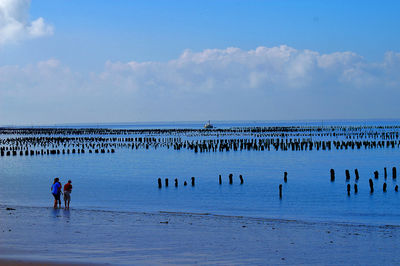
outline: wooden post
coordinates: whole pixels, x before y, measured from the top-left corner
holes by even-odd
[[[282,198],[282,184],[280,184],[279,187],[279,197]]]
[[[168,187],[168,178],[166,178],[165,181],[165,187]]]
[[[358,169],[355,169],[355,180],[358,181],[359,177]]]
[[[239,175],[240,180],[240,184],[243,184],[244,182],[242,175]]]
[[[346,169],[345,172],[346,177],[346,181],[349,181],[350,179],[350,173],[348,169]]]
[[[229,174],[229,184],[233,184],[233,174]]]
[[[335,173],[334,169],[330,169],[331,181],[332,182],[336,181],[335,180]]]
[[[369,179],[370,192],[373,193],[374,192],[373,183],[372,179]]]
[[[191,185],[194,186],[195,186],[195,177],[192,177],[191,180]]]
[[[384,178],[386,181],[387,177],[387,169],[388,168],[384,167]]]
[[[358,188],[357,184],[354,184],[354,193],[357,194],[358,192]]]
[[[350,194],[351,188],[350,184],[347,184],[347,192],[349,196]]]
[[[219,176],[219,183],[221,186],[222,182],[222,178],[220,174]]]
[[[162,188],[162,183],[161,178],[158,178],[158,187],[161,188]]]
[[[379,178],[379,174],[378,171],[374,171],[374,178],[377,179]]]
[[[383,192],[386,192],[387,190],[387,185],[385,182],[383,185]]]
[[[175,187],[178,187],[178,179],[175,179]]]
[[[285,170],[284,175],[284,182],[287,183],[287,176],[288,174]]]
[[[392,175],[393,179],[396,179],[397,177],[396,171],[396,167],[393,167],[392,170]]]
[[[396,185],[395,188],[395,192],[398,192],[398,185]]]

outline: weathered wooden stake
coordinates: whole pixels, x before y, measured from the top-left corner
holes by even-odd
[[[240,184],[243,184],[244,182],[242,175],[239,175],[240,180]]]
[[[396,167],[393,167],[392,170],[392,175],[393,179],[396,179],[397,178]]]
[[[331,182],[335,181],[335,173],[334,169],[330,169],[331,181]]]
[[[379,174],[378,171],[374,171],[374,178],[377,179],[379,178]]]
[[[345,170],[346,180],[347,181],[351,180],[350,179],[350,174],[349,170]]]
[[[350,195],[351,187],[351,185],[349,184],[347,184],[347,191],[348,195]]]
[[[194,186],[195,186],[195,177],[192,177],[191,180],[191,185]]]
[[[229,184],[233,184],[233,174],[229,174]]]
[[[287,176],[288,174],[285,170],[284,175],[284,182],[287,183]]]
[[[175,187],[178,187],[178,179],[175,179]]]
[[[388,168],[384,167],[384,178],[386,181],[387,177],[387,169]]]
[[[220,174],[219,176],[219,183],[221,186],[222,182],[222,178]]]
[[[372,179],[370,177],[369,181],[370,191],[372,194],[374,192],[373,183]]]
[[[357,194],[358,192],[358,188],[357,184],[354,184],[354,193]]]
[[[169,182],[167,177],[165,180],[165,187],[168,187],[168,182]]]
[[[282,198],[282,184],[280,184],[279,187],[279,197]]]
[[[162,183],[161,178],[158,178],[158,187],[161,188],[162,188]]]
[[[386,192],[387,190],[387,185],[385,182],[383,185],[383,192]]]
[[[358,181],[359,180],[359,176],[358,169],[355,169],[355,180]]]

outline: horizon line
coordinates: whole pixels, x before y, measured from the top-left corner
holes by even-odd
[[[204,123],[208,121],[212,121],[214,123],[275,123],[297,123],[302,122],[306,123],[327,122],[376,122],[380,121],[393,122],[399,121],[400,123],[400,118],[369,118],[365,119],[359,118],[352,118],[350,119],[291,119],[271,120],[209,120],[187,120],[165,121],[148,121],[120,122],[78,122],[56,123],[20,124],[16,124],[0,125],[0,127],[52,127],[69,126],[67,127],[76,126],[81,126],[86,125],[90,126],[111,125],[154,125],[161,124],[159,125],[178,124],[193,124]]]

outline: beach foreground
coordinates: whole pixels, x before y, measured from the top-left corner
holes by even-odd
[[[7,210],[7,206],[0,206],[1,227],[0,232],[0,265],[16,261],[28,263],[36,262],[72,264],[188,264],[290,264],[336,264],[383,265],[400,264],[400,259],[394,251],[399,244],[400,226],[384,226],[279,220],[180,213],[141,213],[85,210],[54,210],[50,208],[30,207],[12,207],[16,210]]]

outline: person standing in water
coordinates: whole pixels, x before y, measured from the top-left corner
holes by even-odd
[[[55,178],[52,186],[51,187],[51,191],[55,200],[54,201],[54,207],[56,210],[57,206],[57,201],[59,204],[59,208],[61,208],[61,199],[60,201],[61,189],[62,186],[61,183],[59,182],[59,178]]]
[[[71,185],[72,181],[70,180],[67,181],[69,182],[64,185],[64,197],[65,209],[69,209],[70,201],[71,198],[70,195],[72,191],[72,183]]]

